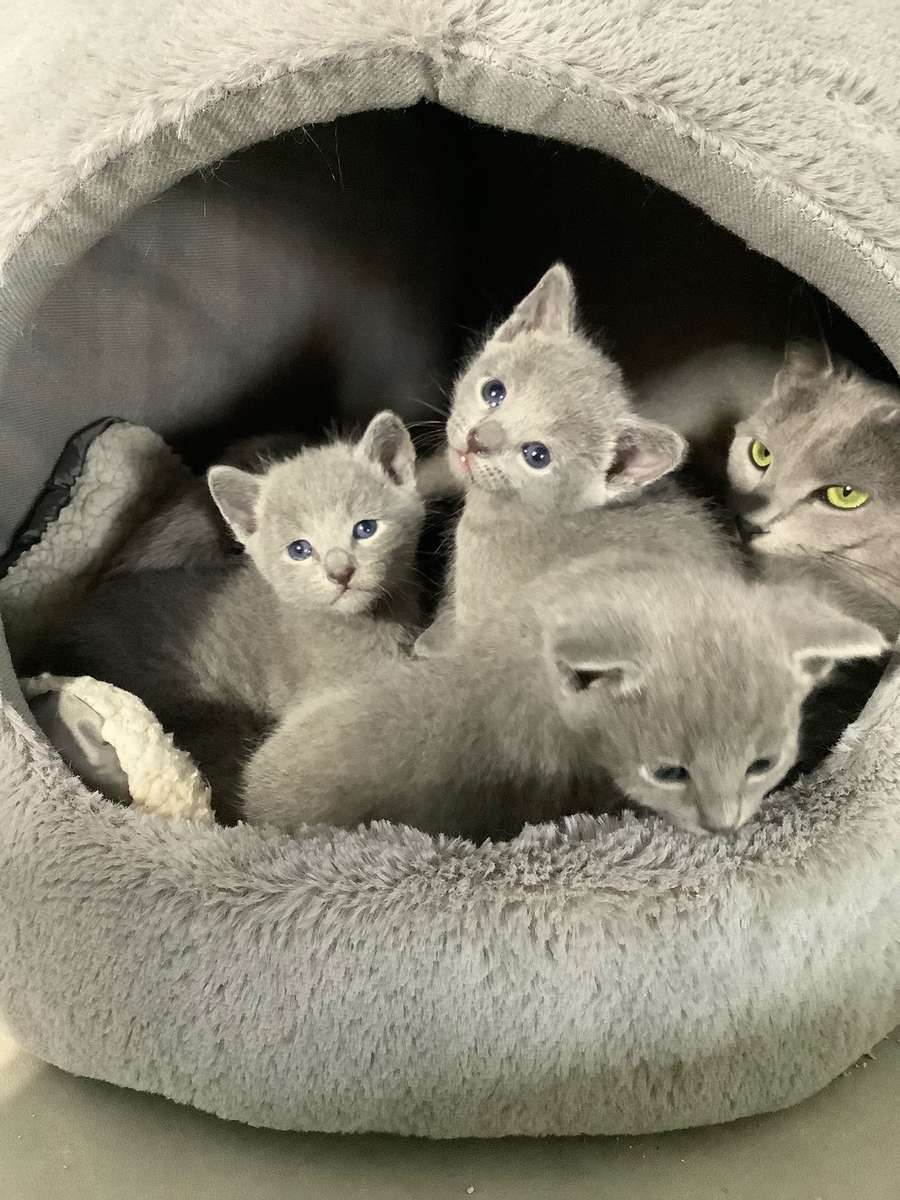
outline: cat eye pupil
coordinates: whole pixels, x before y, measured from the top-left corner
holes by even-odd
[[[522,445],[522,453],[528,465],[536,469],[541,469],[547,466],[551,460],[550,452],[545,444],[538,442],[529,442]]]
[[[667,764],[659,767],[654,770],[653,775],[657,781],[665,783],[682,783],[689,779],[689,771],[683,766],[675,764]]]
[[[484,384],[481,390],[482,398],[490,407],[495,408],[501,405],[507,394],[505,385],[500,379],[491,379]]]
[[[834,509],[849,511],[859,509],[869,501],[870,497],[869,493],[852,485],[832,485],[823,489],[819,497]]]
[[[313,551],[312,545],[305,539],[298,539],[288,545],[287,552],[290,558],[297,561],[306,559],[310,557]]]
[[[762,442],[757,439],[752,439],[750,446],[750,458],[754,465],[760,470],[764,470],[772,463],[772,455],[769,449]]]
[[[753,761],[748,768],[746,772],[747,776],[760,775],[764,774],[770,770],[773,764],[771,758],[762,757]]]
[[[364,540],[373,536],[378,527],[378,522],[373,519],[363,519],[355,524],[352,531],[354,539],[360,540]]]

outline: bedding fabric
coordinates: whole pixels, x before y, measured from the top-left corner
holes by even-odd
[[[107,803],[78,782],[26,719],[2,654],[0,682],[0,1012],[27,1048],[61,1068],[153,1092],[249,1123],[318,1130],[382,1130],[431,1136],[637,1132],[716,1121],[789,1104],[815,1091],[888,1032],[899,1019],[900,694],[894,665],[855,727],[815,777],[783,796],[764,820],[732,842],[701,840],[632,816],[529,829],[511,843],[477,847],[382,824],[365,831],[313,830],[297,841],[259,830],[172,823]],[[683,195],[743,238],[823,289],[900,366],[900,9],[881,0],[807,0],[781,7],[764,0],[577,0],[472,0],[229,1],[199,7],[184,0],[55,0],[8,10],[0,53],[0,391],[4,485],[0,507],[0,541],[21,521],[67,436],[103,413],[18,404],[5,370],[41,299],[74,259],[124,217],[179,178],[259,138],[342,113],[433,100],[480,120],[599,148]],[[38,565],[43,538],[27,554]]]

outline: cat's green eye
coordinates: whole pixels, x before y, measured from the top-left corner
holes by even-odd
[[[751,460],[756,467],[761,470],[767,469],[770,465],[772,461],[772,455],[768,448],[759,440],[755,439],[750,443],[749,453]]]
[[[870,498],[870,494],[860,489],[847,485],[833,485],[825,489],[824,495],[825,501],[832,507],[843,510],[851,510],[861,508]]]

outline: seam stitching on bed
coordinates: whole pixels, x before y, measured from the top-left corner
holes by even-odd
[[[559,82],[537,68],[533,75],[498,61],[488,53],[482,58],[458,46],[450,46],[441,57],[421,50],[412,53],[429,71],[436,88],[436,98],[440,101],[440,85],[447,70],[439,59],[451,60],[455,58],[474,66],[488,66],[523,82],[536,83],[560,95],[584,99],[600,107],[615,107],[638,118],[665,124],[679,139],[710,145],[714,153],[737,171],[770,186],[800,212],[830,229],[863,260],[885,278],[895,291],[900,291],[900,271],[881,246],[801,189],[788,185],[761,166],[757,167],[746,151],[674,110],[655,101],[618,92],[605,83],[599,86],[609,95],[600,97],[588,86],[575,88]],[[300,67],[288,67],[262,82],[256,81],[225,89],[197,106],[186,120],[161,123],[142,139],[123,148],[81,178],[63,194],[52,210],[32,227],[13,239],[6,264],[19,254],[24,243],[60,213],[77,190],[97,178],[102,172],[138,149],[156,134],[169,129],[181,138],[181,131],[206,110],[230,97],[247,96],[293,75],[311,74],[335,62],[359,64],[380,54],[376,51],[357,55],[344,53],[331,55]],[[641,105],[653,111],[641,111]]]
[[[690,118],[682,116],[670,106],[661,105],[652,100],[618,92],[605,83],[599,86],[609,95],[602,96],[591,90],[590,85],[575,89],[537,70],[535,74],[530,74],[489,57],[481,58],[458,48],[454,56],[474,66],[488,66],[523,82],[537,83],[560,95],[586,100],[599,108],[610,107],[625,111],[634,117],[667,125],[678,138],[691,141],[699,147],[707,145],[737,172],[769,186],[805,215],[811,215],[812,220],[829,228],[864,261],[871,264],[891,285],[896,291],[900,291],[900,269],[890,260],[887,252],[872,238],[863,233],[800,188],[790,186],[762,166],[756,166],[751,155],[736,143],[727,141]],[[640,111],[643,105],[653,111]]]

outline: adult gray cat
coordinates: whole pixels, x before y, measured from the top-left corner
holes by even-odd
[[[799,341],[790,345],[767,397],[737,425],[728,458],[728,475],[733,506],[739,514],[742,530],[755,556],[768,565],[800,562],[832,580],[835,591],[866,592],[883,603],[870,613],[895,637],[900,600],[900,388],[874,380],[850,364],[833,358],[824,346]]]
[[[621,525],[619,543],[538,582],[531,590],[532,604],[515,606],[474,630],[442,656],[424,662],[394,663],[361,686],[349,684],[293,709],[247,765],[244,808],[247,819],[293,830],[306,823],[352,824],[382,817],[428,830],[476,837],[512,834],[524,823],[611,804],[619,793],[692,831],[725,832],[745,824],[794,762],[802,700],[838,659],[881,653],[885,643],[877,631],[830,608],[811,593],[745,582],[737,571],[704,572],[665,544],[670,527],[655,528],[652,507],[634,507],[606,520]],[[634,563],[631,546],[647,546]]]
[[[204,570],[145,571],[111,576],[94,592],[48,657],[47,668],[62,674],[91,674],[135,693],[149,705],[178,744],[193,755],[210,780],[216,812],[227,820],[236,817],[235,798],[239,771],[250,749],[301,690],[304,694],[353,675],[384,657],[403,653],[416,632],[418,604],[410,572],[425,509],[415,489],[414,448],[404,425],[392,412],[376,415],[356,447],[340,442],[308,450],[258,476],[227,465],[209,471],[209,486],[217,505],[247,553],[247,560]]]
[[[522,585],[555,562],[586,552],[596,541],[592,532],[597,512],[605,505],[629,500],[677,466],[685,449],[683,439],[670,428],[635,416],[618,366],[577,329],[574,284],[565,266],[556,263],[486,342],[457,381],[447,425],[447,463],[465,490],[465,506],[456,530],[454,560],[438,619],[418,645],[419,652],[430,653],[447,644],[453,633],[504,609]]]
[[[900,388],[872,379],[850,363],[834,357],[823,343],[799,340],[789,343],[783,357],[763,347],[730,345],[699,355],[655,376],[641,391],[641,412],[670,422],[691,444],[691,455],[707,466],[718,456],[731,502],[753,556],[768,575],[783,578],[801,571],[819,586],[829,587],[835,601],[877,623],[887,635],[896,637],[900,597]]]

